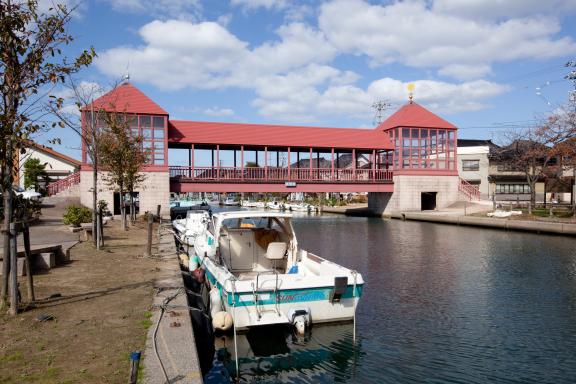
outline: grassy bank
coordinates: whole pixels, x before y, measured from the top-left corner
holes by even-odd
[[[126,232],[120,231],[117,220],[107,226],[105,250],[97,252],[91,243],[81,243],[71,249],[71,262],[39,275],[34,275],[37,304],[15,317],[0,314],[0,383],[126,383],[129,370],[129,353],[134,350],[144,350],[147,328],[151,326],[149,308],[152,298],[152,285],[157,269],[157,261],[140,257],[144,250],[146,232],[142,223]],[[35,319],[42,314],[52,315],[54,320],[40,322]],[[23,297],[27,297],[23,281],[20,285]]]

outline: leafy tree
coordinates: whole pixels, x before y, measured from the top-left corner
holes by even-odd
[[[122,219],[122,228],[127,231],[127,226],[124,197],[129,187],[133,189],[142,179],[137,175],[139,168],[143,164],[145,157],[143,153],[141,136],[134,137],[131,133],[128,120],[126,114],[117,112],[107,112],[104,116],[106,128],[102,137],[100,148],[100,153],[102,164],[107,170],[106,182],[117,189],[121,197],[121,202],[120,206]]]
[[[24,173],[24,186],[26,189],[34,187],[34,190],[39,191],[39,180],[43,180],[46,185],[48,179],[48,175],[45,169],[45,164],[41,164],[40,160],[36,158],[29,158],[23,163]]]
[[[62,56],[61,47],[70,43],[73,39],[66,28],[73,12],[55,1],[53,7],[46,13],[39,12],[37,0],[0,0],[0,86],[2,93],[0,104],[0,164],[3,172],[0,190],[4,196],[5,228],[4,255],[2,289],[0,295],[0,306],[5,306],[8,287],[8,271],[10,267],[10,260],[15,261],[17,255],[10,255],[10,244],[12,237],[8,230],[13,219],[14,208],[12,192],[14,151],[23,150],[25,140],[41,128],[51,128],[42,122],[46,114],[42,112],[46,96],[54,86],[65,81],[65,76],[77,72],[82,68],[90,64],[95,54],[93,49],[83,51],[72,63]],[[16,314],[18,309],[18,297],[13,274],[10,292],[11,302],[10,314]],[[63,124],[55,122],[52,126]]]

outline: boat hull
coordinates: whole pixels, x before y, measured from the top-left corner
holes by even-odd
[[[323,323],[349,321],[353,319],[357,305],[362,294],[363,284],[349,284],[338,303],[330,301],[334,286],[325,286],[290,288],[264,291],[260,290],[257,295],[258,299],[256,302],[254,292],[250,290],[232,290],[231,284],[220,281],[211,273],[210,268],[207,268],[207,276],[212,286],[216,286],[220,292],[222,299],[223,309],[232,315],[237,330],[245,330],[252,327],[274,324],[286,324],[291,311],[297,309],[305,309],[309,311],[312,323]],[[280,286],[290,285],[283,281],[280,274]],[[306,285],[309,281],[303,281],[301,285]],[[274,275],[265,275],[270,278]]]

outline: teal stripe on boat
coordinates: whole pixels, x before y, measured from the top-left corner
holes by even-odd
[[[329,300],[331,294],[334,287],[331,286],[327,287],[305,288],[283,290],[278,290],[279,299],[278,304],[289,303],[300,303],[305,302]],[[247,292],[245,293],[235,293],[236,306],[239,307],[255,306],[253,292]],[[211,284],[217,286],[221,293],[221,297],[226,301],[228,305],[232,305],[233,301],[231,292],[228,292],[207,269],[206,274]],[[259,296],[258,305],[272,305],[276,304],[275,296],[273,291],[263,291],[258,294]],[[342,295],[342,299],[347,299],[352,298],[353,285],[348,285],[346,292]],[[363,283],[356,285],[356,293],[355,297],[362,297]],[[262,301],[262,296],[268,297]]]
[[[333,287],[320,287],[316,288],[306,288],[286,290],[278,290],[278,304],[291,303],[298,303],[329,300]],[[253,293],[235,293],[236,306],[240,307],[255,306]],[[276,304],[275,294],[272,290],[258,293],[259,298],[258,305],[272,305]],[[346,292],[342,295],[342,299],[347,299],[352,298],[353,285],[348,285]],[[363,285],[356,285],[356,297],[361,297]],[[226,300],[228,305],[232,305],[232,294],[227,292]],[[261,297],[267,297],[264,299]]]

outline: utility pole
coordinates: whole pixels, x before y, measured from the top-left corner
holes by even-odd
[[[391,104],[386,100],[377,100],[370,106],[375,110],[374,125],[376,126],[380,125],[383,121],[384,119],[384,115],[385,111],[391,107]]]

